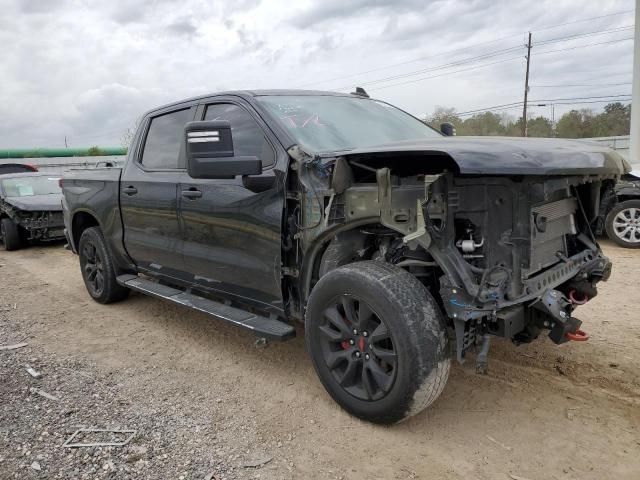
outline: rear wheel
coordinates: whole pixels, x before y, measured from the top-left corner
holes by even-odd
[[[640,248],[640,200],[629,200],[617,204],[609,213],[606,218],[605,226],[609,238],[619,245],[628,248]]]
[[[2,218],[0,221],[0,236],[3,242],[5,250],[10,251],[16,250],[20,248],[22,244],[20,229],[10,218]]]
[[[130,291],[116,282],[116,271],[112,260],[108,251],[106,243],[99,227],[86,228],[82,234],[79,243],[79,257],[81,270],[84,282],[88,292],[95,301],[105,304],[115,302],[124,299]]]
[[[328,392],[343,408],[359,418],[379,423],[392,423],[404,420],[426,408],[441,394],[448,377],[450,365],[448,342],[444,319],[433,297],[417,279],[399,267],[379,262],[368,261],[350,264],[336,269],[323,276],[314,288],[308,303],[306,318],[306,341],[315,369]]]

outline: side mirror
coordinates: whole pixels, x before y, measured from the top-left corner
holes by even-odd
[[[196,121],[185,124],[185,135],[187,166],[188,173],[193,178],[213,179],[230,178],[240,175],[258,175],[262,173],[262,166],[260,158],[247,156],[235,156],[230,123],[226,121]]]
[[[455,136],[456,132],[455,128],[453,124],[448,122],[445,122],[440,125],[440,132],[446,136]]]

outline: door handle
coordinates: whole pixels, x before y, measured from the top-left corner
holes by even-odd
[[[181,192],[183,196],[190,199],[194,199],[202,197],[202,192],[194,188],[191,188],[187,190],[184,190]]]
[[[123,188],[122,192],[128,195],[133,195],[137,193],[139,191],[133,186],[128,186],[124,188]]]

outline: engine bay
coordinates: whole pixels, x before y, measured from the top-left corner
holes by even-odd
[[[597,213],[602,176],[495,176],[461,175],[444,158],[438,157],[429,162],[416,158],[338,158],[328,161],[307,158],[295,151],[301,160],[295,163],[292,190],[300,193],[290,195],[289,237],[287,241],[296,256],[304,255],[301,296],[325,273],[346,263],[370,259],[388,262],[406,269],[420,280],[438,300],[455,333],[459,360],[463,360],[465,351],[488,335],[511,338],[515,343],[530,342],[544,329],[548,329],[553,342],[562,343],[579,330],[581,322],[571,315],[576,306],[598,294],[594,284],[608,278],[611,266],[600,250],[589,227],[589,218]]]

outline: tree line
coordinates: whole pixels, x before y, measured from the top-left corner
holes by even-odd
[[[529,137],[584,138],[629,135],[631,106],[618,102],[605,105],[603,112],[597,113],[590,109],[572,110],[562,115],[560,119],[554,125],[550,119],[542,116],[528,118],[527,124]],[[475,114],[464,119],[459,116],[454,108],[437,107],[432,114],[425,119],[426,123],[439,130],[441,123],[446,122],[452,123],[456,129],[457,136],[522,136],[522,117],[517,119],[505,113],[484,112]]]

